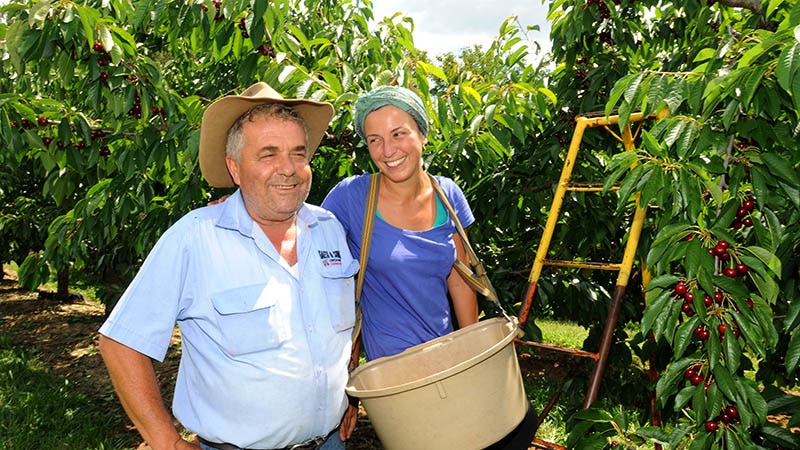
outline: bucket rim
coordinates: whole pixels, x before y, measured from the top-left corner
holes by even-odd
[[[371,398],[387,396],[409,391],[438,382],[464,371],[482,362],[498,353],[504,348],[515,338],[518,327],[518,321],[514,318],[495,317],[478,322],[449,334],[410,348],[398,354],[387,357],[400,356],[407,352],[416,352],[423,351],[420,347],[454,339],[456,333],[465,333],[479,326],[486,328],[497,322],[501,322],[505,325],[511,325],[502,339],[485,350],[468,359],[448,368],[417,380],[378,389],[359,390],[351,384],[354,377],[370,368],[370,363],[379,361],[384,358],[377,359],[358,367],[351,373],[345,389],[348,394],[357,398]]]

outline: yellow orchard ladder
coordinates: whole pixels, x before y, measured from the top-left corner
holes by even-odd
[[[635,138],[645,117],[640,113],[632,113],[620,136],[609,127],[619,124],[619,115],[583,115],[576,117],[576,124],[545,227],[528,280],[528,286],[518,316],[520,324],[523,328],[528,317],[538,281],[544,266],[618,271],[615,290],[610,304],[598,352],[592,352],[556,346],[530,341],[517,341],[517,345],[545,348],[592,359],[594,363],[591,377],[582,407],[587,408],[596,400],[601,380],[603,376],[617,323],[623,298],[629,279],[645,216],[645,209],[639,205],[639,193],[636,194],[635,210],[625,246],[622,261],[618,263],[596,262],[573,260],[569,261],[548,259],[551,242],[565,196],[570,192],[603,192],[603,182],[571,182],[571,178],[585,130],[589,128],[602,127],[613,135],[622,145],[625,151],[633,151]],[[539,416],[539,424],[543,421],[560,396],[560,392],[556,392]],[[533,442],[537,447],[548,448],[564,448],[535,438]],[[639,123],[636,133],[631,132],[631,123]]]

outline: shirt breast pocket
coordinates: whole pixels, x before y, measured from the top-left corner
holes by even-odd
[[[270,286],[262,285],[253,285],[227,290],[213,294],[211,298],[221,337],[221,345],[230,355],[241,355],[275,348],[279,346],[284,339],[286,326],[280,319],[277,304],[280,295]]]
[[[338,332],[350,330],[355,326],[355,281],[354,276],[358,267],[356,263],[347,267],[327,267],[322,273],[322,281],[325,292],[333,329]]]

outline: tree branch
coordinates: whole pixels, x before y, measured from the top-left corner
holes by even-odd
[[[754,13],[760,15],[762,11],[762,4],[760,0],[715,0],[719,3],[726,6],[733,7],[744,8],[750,10]],[[708,3],[713,5],[714,1],[713,0]]]

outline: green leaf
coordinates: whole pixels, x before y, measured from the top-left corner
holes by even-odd
[[[681,385],[685,378],[685,370],[696,361],[691,357],[685,357],[671,363],[659,378],[656,384],[656,394],[659,399],[663,399],[669,397],[678,391],[679,386]]]
[[[757,65],[748,69],[744,78],[744,84],[741,88],[740,100],[741,104],[744,108],[748,108],[755,92],[761,85],[764,74],[769,67],[766,65]]]
[[[795,371],[800,361],[800,333],[797,332],[797,329],[792,329],[791,335],[785,357],[785,365],[787,374],[792,375]]]
[[[609,422],[613,420],[613,416],[608,412],[604,410],[596,408],[588,408],[578,411],[574,416],[575,419],[584,420],[594,422]]]
[[[645,334],[649,333],[652,329],[658,318],[662,315],[666,315],[667,310],[672,306],[673,299],[670,291],[661,291],[654,299],[651,293],[653,291],[648,291],[647,298],[647,307],[645,308],[642,320],[642,333]],[[660,336],[656,336],[657,340]]]
[[[788,430],[774,423],[769,422],[764,424],[760,430],[769,441],[787,449],[792,448],[800,448],[800,437]]]
[[[780,155],[774,152],[766,152],[760,154],[761,159],[766,165],[771,174],[796,187],[800,184],[800,180],[797,175],[792,169],[793,165],[790,161],[788,161]]]
[[[780,86],[788,92],[792,92],[792,81],[800,69],[800,43],[795,43],[794,45],[785,47],[778,59],[778,64],[776,68],[776,77]]]
[[[447,77],[444,71],[440,68],[431,64],[428,64],[422,61],[417,61],[417,67],[422,70],[426,73],[431,75],[441,80],[445,83],[449,83]]]
[[[754,327],[752,322],[741,314],[735,311],[730,311],[730,314],[735,318],[737,326],[738,326],[748,346],[758,355],[764,359],[766,356],[766,351],[763,343],[764,339],[763,335],[759,327]]]
[[[676,331],[674,338],[672,341],[673,349],[672,358],[682,358],[692,339],[694,331],[700,322],[700,317],[696,315],[690,318],[680,325]]]
[[[736,373],[740,365],[741,361],[742,350],[737,339],[729,327],[726,331],[725,335],[721,337],[722,341],[723,353],[725,357],[725,364],[731,373]]]

